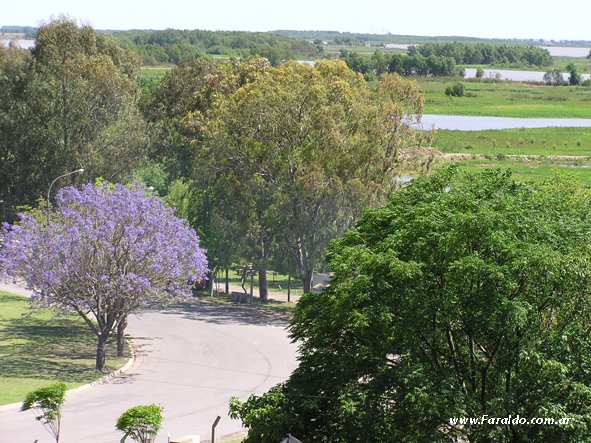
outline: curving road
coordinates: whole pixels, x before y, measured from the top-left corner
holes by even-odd
[[[252,393],[262,393],[288,377],[296,365],[296,346],[287,338],[286,321],[269,311],[249,306],[215,304],[205,301],[195,301],[168,308],[164,311],[146,311],[129,319],[128,332],[139,347],[138,357],[134,365],[124,374],[116,377],[109,382],[81,392],[70,392],[63,410],[61,442],[93,443],[118,442],[123,435],[114,428],[117,417],[129,407],[142,404],[159,403],[164,407],[165,420],[156,442],[166,442],[168,436],[200,435],[202,439],[210,439],[211,426],[217,415],[222,416],[216,430],[216,437],[242,431],[241,422],[228,418],[228,402],[231,395],[245,399]],[[37,439],[39,443],[52,442],[50,436],[29,412],[14,411],[0,412],[0,442],[30,443]]]

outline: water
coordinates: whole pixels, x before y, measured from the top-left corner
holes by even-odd
[[[24,49],[30,49],[34,47],[35,45],[35,40],[25,39],[20,39],[18,40],[13,40],[18,47]],[[11,42],[11,40],[0,40],[0,45],[4,46],[8,46]]]
[[[572,119],[544,118],[523,118],[501,117],[473,116],[460,116],[438,115],[427,114],[423,116],[420,124],[414,123],[417,128],[427,130],[431,129],[452,130],[472,131],[489,130],[496,130],[520,128],[570,127],[591,127],[591,119]]]
[[[496,70],[484,69],[484,74],[483,78],[496,78],[500,76],[500,80],[506,80],[526,82],[544,82],[544,76],[545,72],[510,70]],[[465,68],[465,78],[476,78],[476,69],[472,68]],[[581,74],[581,80],[586,80],[590,78],[590,74]],[[564,81],[568,81],[570,73],[562,73]]]
[[[542,48],[548,50],[551,56],[564,57],[576,57],[583,58],[587,57],[590,52],[591,48],[587,47],[565,47],[543,46],[539,46]]]

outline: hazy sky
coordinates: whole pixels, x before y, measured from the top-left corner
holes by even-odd
[[[591,0],[571,0],[562,2],[555,0],[404,0],[367,0],[363,1],[337,0],[294,0],[290,1],[252,0],[163,0],[156,2],[149,0],[100,0],[96,1],[74,0],[0,0],[0,25],[37,25],[53,16],[64,14],[89,24],[98,29],[162,29],[166,28],[191,29],[266,31],[280,29],[321,30],[422,35],[452,35],[463,36],[568,40],[591,40]]]

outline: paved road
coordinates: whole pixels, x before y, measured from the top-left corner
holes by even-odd
[[[63,410],[61,442],[93,443],[118,442],[123,435],[114,428],[117,417],[128,408],[139,404],[160,403],[164,408],[165,421],[156,442],[166,442],[168,434],[172,437],[198,433],[203,440],[210,437],[211,425],[218,414],[222,417],[216,429],[216,436],[228,435],[243,430],[239,421],[228,418],[228,400],[233,395],[245,399],[252,393],[261,393],[286,378],[296,366],[296,346],[289,341],[285,327],[285,321],[273,313],[250,306],[223,305],[201,301],[171,307],[164,311],[146,311],[130,319],[128,331],[140,347],[139,358],[130,370],[106,384],[70,395]],[[34,419],[31,412],[0,412],[0,443],[30,443],[37,439],[40,443],[51,442],[50,436]]]

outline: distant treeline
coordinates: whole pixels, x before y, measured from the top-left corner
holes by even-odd
[[[531,46],[525,47],[481,44],[471,45],[457,42],[436,44],[428,43],[422,45],[409,47],[408,53],[384,53],[377,50],[370,56],[356,52],[351,52],[341,49],[340,56],[354,71],[362,73],[368,79],[376,75],[378,76],[384,73],[396,73],[406,76],[452,76],[456,75],[463,76],[463,69],[457,65],[471,64],[484,65],[489,64],[513,66],[547,66],[552,65],[552,58],[547,50]]]
[[[468,44],[473,44],[480,43],[494,45],[501,45],[501,44],[514,46],[541,45],[546,45],[550,43],[544,40],[522,39],[490,39],[473,37],[451,36],[417,36],[409,35],[358,33],[320,30],[320,31],[277,30],[270,32],[287,37],[312,41],[326,42],[338,45],[361,46],[368,42],[376,45],[389,43],[396,44],[419,44],[441,42],[460,42]],[[570,42],[560,42],[566,45]]]
[[[452,76],[461,74],[460,70],[452,57],[445,57],[432,55],[427,58],[419,54],[409,55],[402,53],[385,54],[379,51],[375,51],[371,57],[355,52],[349,52],[345,50],[341,50],[341,57],[352,70],[363,74],[367,79],[371,79],[375,75],[379,76],[384,73],[397,73],[404,76]]]
[[[439,57],[449,57],[453,58],[456,64],[484,64],[507,65],[534,66],[548,66],[552,65],[552,58],[548,50],[533,46],[516,46],[500,45],[478,44],[472,45],[459,42],[454,42],[450,43],[426,43],[419,46],[410,46],[408,52],[411,56],[420,54],[424,57],[436,56]]]
[[[306,41],[293,39],[270,33],[257,33],[237,31],[174,30],[169,29],[157,31],[126,31],[113,33],[123,47],[137,54],[142,58],[145,65],[152,65],[169,63],[176,64],[201,58],[207,55],[219,55],[245,57],[257,55],[267,58],[274,66],[284,60],[303,58],[315,58],[321,55],[323,49]]]

